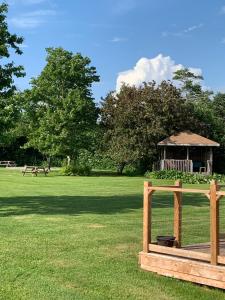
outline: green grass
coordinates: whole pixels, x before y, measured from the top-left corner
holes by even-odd
[[[0,170],[0,183],[1,187],[0,202],[0,299],[77,299],[99,299],[155,299],[160,300],[179,299],[225,299],[225,293],[220,290],[204,287],[142,271],[138,265],[138,253],[142,248],[142,204],[143,178],[139,177],[134,178],[110,176],[104,177],[63,177],[54,175],[33,177],[29,175],[23,177],[18,171]],[[208,227],[209,223],[208,204],[207,198],[195,195],[187,195],[184,200],[184,243],[207,241],[209,234]],[[172,196],[165,193],[156,195],[154,199],[153,221],[153,235],[168,233],[172,233]],[[158,179],[153,182],[163,184]]]

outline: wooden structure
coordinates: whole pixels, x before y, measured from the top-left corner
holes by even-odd
[[[41,173],[42,173],[46,176],[47,175],[49,171],[48,168],[33,166],[25,166],[23,170],[22,171],[23,176],[28,173],[29,173],[36,176]]]
[[[0,161],[0,168],[1,166],[4,167],[16,167],[16,165],[15,161]]]
[[[219,239],[219,201],[225,195],[225,191],[221,191],[222,186],[213,181],[212,182],[209,190],[191,189],[182,188],[181,182],[177,181],[174,186],[154,186],[149,182],[144,182],[144,199],[143,222],[143,251],[139,253],[139,261],[142,269],[163,275],[210,286],[225,289],[225,240]],[[210,200],[210,243],[199,244],[182,247],[182,193],[198,193],[203,194]],[[152,205],[151,207],[153,193],[159,191],[166,191],[174,193],[174,235],[176,239],[173,247],[160,246],[152,242],[151,231]]]
[[[202,173],[211,174],[213,165],[213,147],[217,147],[221,146],[218,143],[201,136],[193,133],[189,131],[185,131],[171,136],[158,143],[158,147],[161,149],[160,154],[160,161],[156,164],[155,168],[159,170],[170,170],[172,169],[185,172],[198,172]]]

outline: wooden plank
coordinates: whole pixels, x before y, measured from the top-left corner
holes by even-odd
[[[218,263],[219,245],[219,205],[217,199],[217,184],[215,180],[213,180],[210,185],[210,232],[211,252],[211,264],[215,265]]]
[[[155,187],[151,187],[151,190],[158,191],[164,191],[177,192],[196,193],[205,194],[209,193],[209,190],[193,189],[181,188],[173,187],[155,186],[157,187],[153,186]],[[218,195],[221,192],[217,192]]]
[[[164,276],[176,278],[176,279],[183,280],[191,282],[196,283],[203,285],[211,286],[217,288],[225,289],[225,285],[224,282],[219,281],[206,278],[207,277],[201,277],[188,274],[184,274],[182,273],[169,270],[165,270],[159,267],[151,267],[143,265],[141,265],[141,268],[147,271],[150,271]]]
[[[191,251],[184,248],[185,249],[181,248],[180,249],[176,248],[168,247],[152,244],[150,244],[149,247],[149,251],[165,254],[182,257],[187,258],[188,258],[210,262],[210,259],[211,257],[209,253],[198,252],[196,251]]]
[[[174,192],[174,235],[176,238],[176,247],[179,248],[181,247],[181,234],[182,216],[182,193],[180,192]],[[175,182],[175,186],[180,188],[182,187],[182,183],[179,179]]]
[[[190,275],[195,276],[221,281],[225,284],[225,266],[215,266],[205,262],[194,261],[189,259],[187,259],[154,253],[151,252],[147,254],[142,252],[140,261],[142,265],[150,267],[154,267],[158,268],[159,267],[165,270],[170,270],[172,271]]]
[[[225,196],[225,191],[217,191],[217,195],[220,196]]]
[[[144,182],[144,190],[143,209],[143,251],[147,253],[149,252],[149,243],[151,243],[151,196],[152,198],[151,193],[149,190],[152,184],[149,182]]]

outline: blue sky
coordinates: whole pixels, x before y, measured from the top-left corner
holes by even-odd
[[[170,79],[173,71],[182,66],[190,67],[197,73],[202,73],[205,79],[204,85],[216,91],[225,91],[225,1],[217,0],[135,0],[7,0],[9,7],[8,21],[11,31],[23,36],[25,40],[23,49],[25,53],[20,57],[14,57],[15,62],[24,65],[27,73],[26,78],[15,81],[21,90],[28,87],[30,78],[39,74],[45,64],[45,47],[60,47],[75,52],[79,52],[90,57],[101,78],[101,82],[95,85],[93,89],[96,101],[105,96],[108,91],[118,88],[122,82],[139,85],[141,81],[154,79],[158,82],[163,79]]]

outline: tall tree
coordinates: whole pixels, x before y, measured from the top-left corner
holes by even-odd
[[[158,87],[153,81],[138,88],[123,85],[119,93],[110,93],[104,100],[102,104],[101,115],[102,125],[105,129],[104,141],[107,146],[107,151],[110,156],[118,165],[118,171],[122,172],[124,166],[128,163],[139,163],[144,169],[148,168],[156,157],[157,153],[156,148],[159,141],[164,137],[181,130],[192,129],[193,124],[195,123],[184,98],[182,98],[179,90],[169,82],[163,81]]]
[[[8,6],[4,3],[0,5],[0,59],[2,62],[0,65],[0,97],[6,97],[11,96],[16,89],[14,82],[14,77],[21,77],[25,76],[24,70],[23,66],[15,66],[14,62],[9,62],[4,64],[3,61],[7,60],[10,56],[10,50],[12,49],[17,54],[21,55],[23,53],[19,47],[23,42],[23,38],[19,37],[15,34],[11,34],[8,29],[8,25],[6,19],[6,15],[8,11]]]
[[[11,61],[8,62],[12,50],[17,54],[22,54],[22,50],[18,47],[23,43],[23,38],[9,32],[6,18],[7,16],[8,8],[7,4],[3,3],[4,4],[0,4],[0,140],[0,144],[3,146],[7,144],[11,141],[12,136],[11,131],[14,126],[18,116],[19,111],[17,106],[14,100],[13,95],[16,90],[16,87],[14,83],[14,77],[21,77],[25,76],[24,70],[23,66],[17,66]]]
[[[84,57],[80,54],[74,54],[61,48],[47,48],[47,54],[46,65],[40,75],[31,82],[32,86],[31,90],[25,92],[24,97],[25,106],[24,108],[27,113],[24,118],[27,125],[29,140],[27,146],[33,147],[37,149],[42,153],[49,157],[58,155],[63,156],[67,156],[75,159],[81,149],[92,150],[94,143],[96,123],[98,113],[92,97],[91,88],[93,83],[99,81],[99,77],[96,73],[96,68],[90,65],[91,61],[88,57]]]
[[[201,81],[203,80],[203,76],[199,75],[197,75],[192,72],[187,68],[183,68],[185,69],[180,69],[175,72],[174,73],[173,80],[175,80],[181,82],[181,87],[180,87],[183,94],[186,98],[194,99],[200,95],[202,94],[202,90]]]

